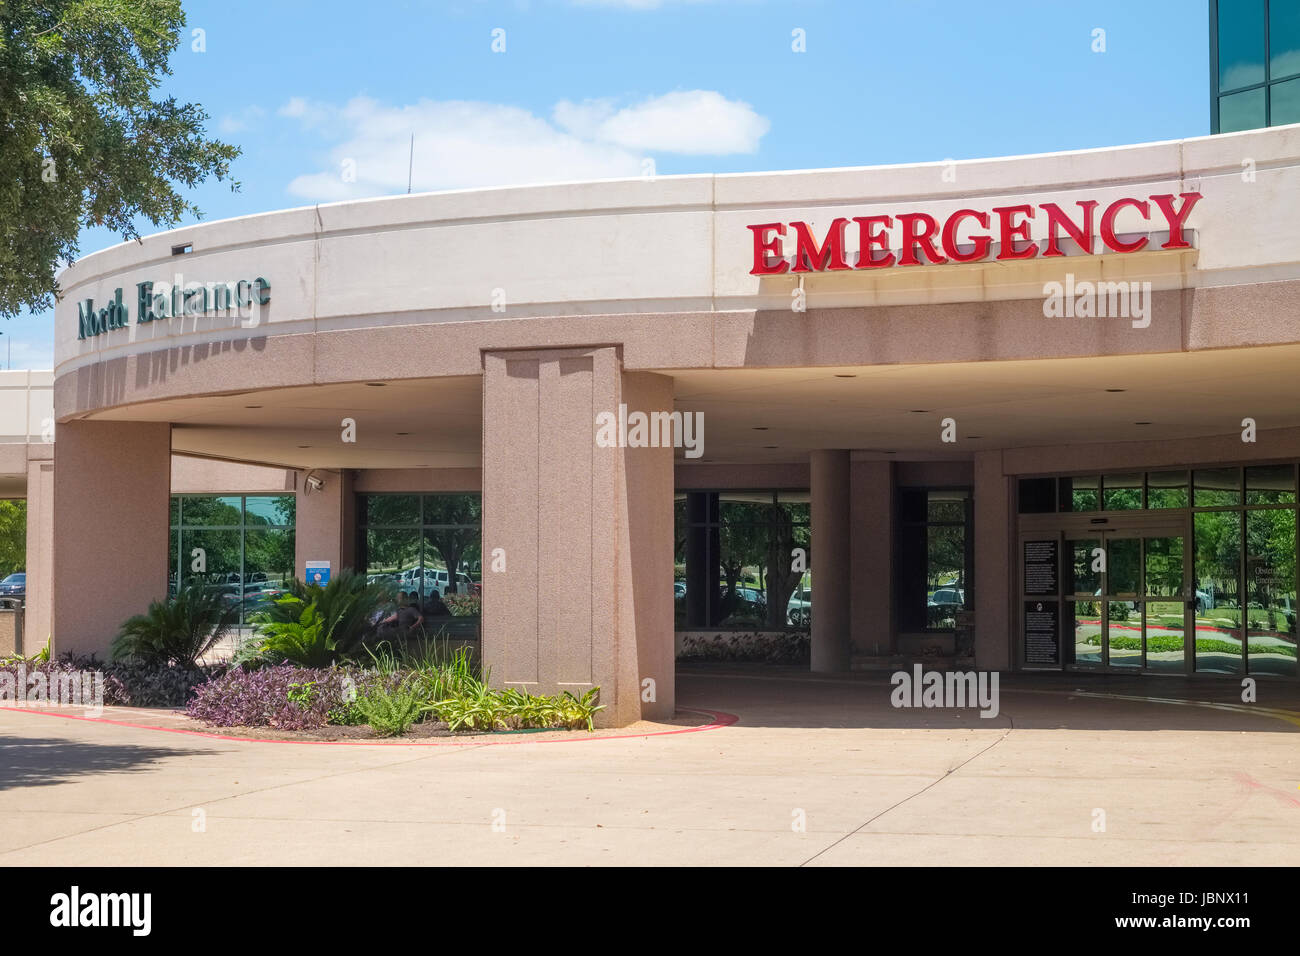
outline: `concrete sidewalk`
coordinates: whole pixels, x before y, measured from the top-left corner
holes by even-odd
[[[1011,677],[1003,681],[999,717],[981,720],[976,711],[894,709],[885,675],[815,676],[784,668],[696,666],[679,670],[679,704],[738,714],[735,726],[672,736],[477,747],[386,747],[237,742],[0,710],[0,864],[346,864],[1028,864],[1295,865],[1300,855],[1300,701],[1287,684],[1261,682],[1259,704],[1243,705],[1233,683],[1151,679]],[[1214,706],[1159,703],[1146,698],[1203,700]]]

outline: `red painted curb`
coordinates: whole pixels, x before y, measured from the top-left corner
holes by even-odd
[[[101,718],[93,718],[29,708],[0,707],[0,712],[8,711],[141,729],[238,742],[305,745],[369,746],[392,747],[418,747],[439,746],[468,747],[581,742],[599,740],[634,739],[699,732],[723,728],[738,722],[739,717],[730,713],[693,708],[682,708],[681,712],[703,714],[713,717],[713,722],[702,726],[638,734],[617,734],[556,739],[531,740],[525,739],[491,741],[388,741],[380,740],[368,741],[346,740],[332,741],[310,740],[284,740],[236,736],[181,728],[165,727]]]

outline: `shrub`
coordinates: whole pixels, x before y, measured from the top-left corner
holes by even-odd
[[[757,633],[745,632],[704,636],[692,635],[685,637],[679,661],[756,662],[774,664],[805,664],[811,660],[811,639],[807,632],[785,632]]]
[[[352,706],[360,717],[373,728],[377,735],[383,737],[403,734],[424,715],[427,696],[420,690],[418,678],[409,675],[394,686],[388,682],[376,681],[357,694]]]
[[[217,589],[210,588],[198,581],[182,587],[176,594],[161,601],[152,601],[146,613],[130,617],[122,626],[112,645],[111,655],[114,660],[133,659],[153,665],[173,665],[192,670],[198,666],[198,660],[233,630],[238,618],[238,606],[227,604]]]

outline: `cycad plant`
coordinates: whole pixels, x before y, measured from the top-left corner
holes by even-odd
[[[368,583],[365,577],[345,569],[325,586],[309,585],[295,579],[289,586],[290,593],[253,618],[258,633],[240,655],[243,660],[257,659],[278,663],[287,662],[310,667],[327,666],[356,651],[375,628],[377,613],[390,599],[390,590],[381,583]]]
[[[122,626],[113,643],[111,652],[113,659],[133,658],[153,664],[172,664],[192,669],[196,667],[199,659],[230,634],[238,620],[238,606],[226,602],[219,590],[197,581],[181,587],[176,594],[161,601],[152,601],[146,613],[130,617]]]

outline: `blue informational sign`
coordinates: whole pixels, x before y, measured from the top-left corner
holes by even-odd
[[[305,583],[311,585],[326,586],[330,580],[331,566],[329,561],[307,561],[305,567]]]

